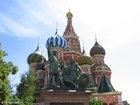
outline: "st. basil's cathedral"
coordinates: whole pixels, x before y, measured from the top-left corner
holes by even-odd
[[[87,56],[85,53],[84,46],[81,52],[81,47],[80,43],[79,38],[75,32],[72,23],[73,14],[69,11],[66,15],[67,19],[67,24],[64,32],[62,36],[59,35],[56,30],[55,34],[49,37],[45,43],[46,49],[51,40],[55,41],[54,42],[50,50],[52,51],[56,49],[57,53],[56,57],[59,63],[62,59],[63,60],[65,61],[65,65],[69,65],[69,59],[74,59],[74,61],[78,63],[82,69],[89,77],[89,83],[87,87],[87,89],[91,91],[92,92],[92,96],[96,99],[100,99],[103,103],[103,105],[123,105],[122,99],[121,96],[121,92],[116,91],[111,83],[111,75],[112,71],[111,70],[107,64],[105,64],[104,59],[106,52],[104,48],[95,40],[95,43],[89,52],[90,56]],[[43,105],[44,101],[44,99],[42,99],[41,93],[45,86],[47,86],[48,82],[49,75],[48,71],[49,67],[49,62],[41,53],[38,45],[35,51],[28,56],[27,58],[27,62],[30,67],[31,68],[35,71],[36,81],[35,79],[35,84],[36,88],[34,94],[35,100],[36,100],[33,105]]]

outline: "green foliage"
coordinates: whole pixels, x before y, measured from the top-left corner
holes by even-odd
[[[127,101],[123,101],[123,104],[126,105],[130,105]]]
[[[102,101],[100,100],[96,100],[95,98],[91,97],[89,99],[89,105],[103,105]]]
[[[5,103],[9,101],[11,94],[9,93],[11,93],[9,89],[8,90],[9,83],[8,76],[11,74],[16,74],[17,70],[18,72],[18,67],[13,65],[13,63],[11,61],[7,63],[7,62],[4,61],[3,57],[7,56],[8,54],[4,51],[1,49],[1,42],[0,45],[0,105],[3,101],[3,104],[5,101]]]
[[[33,102],[32,102],[34,98],[33,99],[33,95],[35,88],[34,84],[35,76],[34,72],[31,70],[28,71],[30,72],[26,72],[26,73],[21,75],[21,79],[20,82],[21,82],[17,87],[17,96],[24,105],[32,105]],[[22,105],[21,103],[20,105]]]
[[[9,104],[14,105],[23,105],[17,96],[11,94],[11,95],[10,99],[8,103],[10,103],[7,105],[11,105]]]

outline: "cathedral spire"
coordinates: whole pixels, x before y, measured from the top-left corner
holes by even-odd
[[[67,49],[66,47],[65,51],[70,52],[72,52],[74,54],[74,58],[75,60],[77,56],[78,58],[77,52],[80,56],[81,54],[81,50],[80,45],[79,36],[77,36],[74,30],[72,23],[72,19],[73,15],[70,11],[69,9],[69,11],[66,15],[66,16],[68,20],[67,21],[67,25],[63,35],[63,38],[65,38],[67,42]]]
[[[66,16],[68,20],[67,21],[67,25],[65,30],[64,35],[72,35],[77,36],[75,33],[74,29],[72,25],[72,19],[73,15],[70,11],[70,8],[69,11],[66,15]]]

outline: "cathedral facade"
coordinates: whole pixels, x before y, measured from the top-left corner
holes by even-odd
[[[52,46],[50,50],[52,51],[55,50],[57,51],[56,57],[59,63],[62,59],[63,60],[65,61],[65,65],[69,65],[69,61],[71,58],[75,60],[74,61],[78,63],[82,69],[89,77],[89,83],[87,89],[94,93],[92,93],[92,95],[94,98],[99,99],[103,102],[103,105],[123,105],[123,103],[121,97],[121,92],[116,91],[111,83],[111,75],[112,71],[111,70],[107,64],[105,64],[104,59],[106,53],[104,48],[95,40],[95,44],[93,46],[90,50],[90,56],[87,56],[85,53],[84,47],[82,50],[84,51],[81,51],[81,47],[79,39],[79,37],[75,32],[72,23],[73,14],[69,11],[66,15],[67,19],[67,24],[64,32],[62,36],[59,35],[56,29],[56,33],[48,38],[45,45],[47,49],[51,40],[53,40],[54,41]],[[43,99],[41,95],[41,91],[48,85],[49,73],[49,62],[41,53],[39,49],[39,45],[38,45],[36,50],[28,56],[27,61],[30,67],[31,68],[35,71],[36,75],[35,85],[36,87],[34,95],[35,99],[34,105],[43,105],[44,100]]]

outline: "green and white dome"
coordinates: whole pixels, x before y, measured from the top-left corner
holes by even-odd
[[[36,62],[37,63],[41,62],[42,60],[46,60],[46,59],[41,53],[39,49],[39,45],[38,45],[36,50],[28,56],[27,61],[28,64]]]

